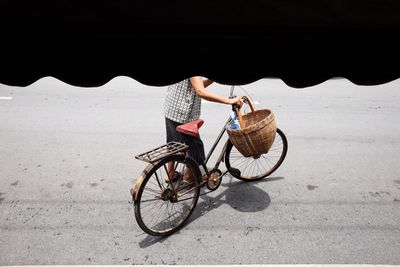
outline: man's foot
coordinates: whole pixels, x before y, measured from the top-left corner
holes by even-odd
[[[170,173],[169,177],[167,177],[164,179],[166,183],[173,183],[177,181],[178,181],[178,180],[181,176],[182,175],[178,172],[174,172],[174,173],[172,176]],[[170,178],[171,176],[171,180]]]

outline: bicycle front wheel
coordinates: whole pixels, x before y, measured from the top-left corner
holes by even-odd
[[[275,139],[270,149],[267,153],[253,157],[244,157],[233,145],[228,139],[225,156],[225,165],[230,174],[236,178],[246,181],[252,181],[264,178],[272,174],[276,170],[277,170],[284,160],[286,156],[288,148],[288,143],[286,137],[282,131],[277,128]]]
[[[152,167],[147,173],[137,193],[137,197],[135,201],[135,217],[138,224],[143,231],[151,235],[158,236],[165,236],[173,233],[180,229],[191,215],[198,201],[200,189],[199,182],[200,173],[197,165],[194,160],[184,155],[174,154],[163,159]],[[191,183],[183,182],[184,174],[189,175],[193,178]],[[174,178],[167,175],[172,171],[168,171],[172,166],[175,173]]]

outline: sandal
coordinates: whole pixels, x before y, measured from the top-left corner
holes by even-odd
[[[170,177],[168,177],[164,179],[166,183],[171,183],[171,182],[173,183],[177,181],[181,176],[181,175],[180,173],[175,171],[175,172],[171,180],[168,178]]]

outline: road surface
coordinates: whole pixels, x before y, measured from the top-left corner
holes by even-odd
[[[141,84],[128,77],[117,77],[105,85],[97,88],[73,87],[51,77],[46,77],[27,87],[0,86],[0,265],[135,264],[400,264],[400,80],[377,86],[358,86],[345,79],[333,79],[319,85],[302,89],[290,88],[278,79],[265,79],[242,86],[258,103],[257,108],[270,108],[274,111],[277,123],[288,137],[289,151],[283,164],[270,178],[253,183],[245,183],[226,175],[220,189],[201,198],[188,224],[177,233],[167,238],[154,238],[143,233],[136,223],[128,191],[146,164],[133,158],[136,155],[164,143],[163,101],[166,87],[153,87]],[[230,112],[230,107],[203,101],[202,117],[206,122],[200,130],[207,150]],[[214,84],[209,89],[227,96],[230,86]]]

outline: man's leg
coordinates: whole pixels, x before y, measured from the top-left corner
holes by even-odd
[[[176,131],[176,127],[180,124],[171,120],[167,118],[165,118],[166,128],[166,139],[167,143],[170,142],[175,141],[177,142],[181,141],[182,137],[180,133]],[[171,180],[169,179],[174,179],[176,175],[175,170],[175,163],[174,161],[167,163],[167,169],[168,173],[166,174],[169,176],[164,179],[167,181]]]

